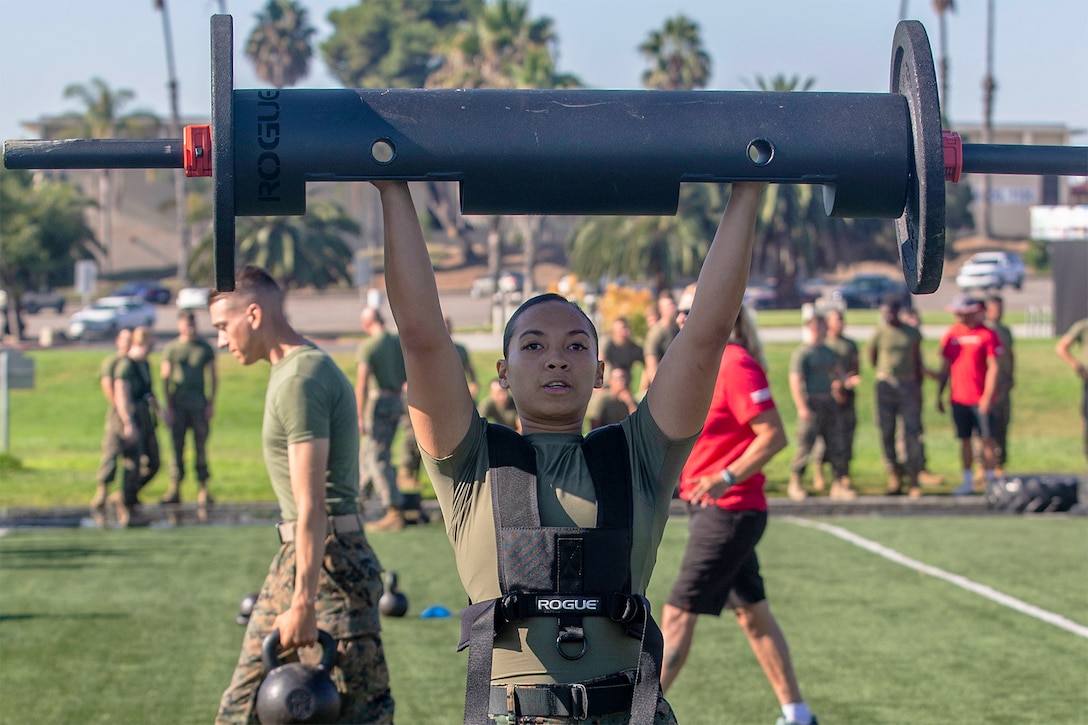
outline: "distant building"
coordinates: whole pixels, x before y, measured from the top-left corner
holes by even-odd
[[[1043,176],[1000,175],[991,175],[990,202],[991,226],[994,237],[1005,239],[1029,239],[1031,232],[1030,207],[1040,205],[1061,205],[1074,203],[1074,190],[1068,177],[1051,175]],[[1086,134],[1084,129],[1070,129],[1063,124],[995,124],[992,128],[992,144],[1064,146],[1075,145],[1074,138]],[[982,194],[983,174],[964,174],[960,183],[970,184],[975,200],[970,207],[980,234],[983,229],[980,206],[977,200]],[[983,130],[980,124],[955,124],[952,129],[960,134],[965,144],[983,144]]]
[[[105,251],[97,261],[105,277],[138,272],[155,277],[174,273],[179,261],[179,248],[173,175],[170,169],[114,169],[109,172],[112,205],[100,197],[105,188],[100,183],[101,173],[97,170],[44,170],[37,172],[40,176],[72,182],[99,205],[86,211],[88,222]],[[47,140],[80,137],[78,115],[45,116],[20,124],[28,132],[27,137]],[[138,129],[130,135],[145,138],[170,138],[178,135],[171,131],[169,119],[140,114]],[[207,227],[199,226],[191,230],[191,244],[195,246]],[[206,117],[181,118],[182,125],[210,123]],[[108,223],[103,212],[108,207],[110,211]],[[195,185],[187,181],[187,189],[192,190]]]

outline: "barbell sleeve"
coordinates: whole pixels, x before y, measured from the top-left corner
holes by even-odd
[[[183,168],[183,140],[175,138],[156,139],[68,139],[46,140],[7,140],[4,145],[4,166],[10,169],[118,169]]]
[[[1026,175],[1052,175],[1073,176],[1088,175],[1088,148],[1061,146],[984,144],[963,144],[963,173]]]

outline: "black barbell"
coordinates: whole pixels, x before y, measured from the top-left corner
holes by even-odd
[[[942,131],[932,54],[924,27],[917,21],[900,21],[893,37],[890,93],[586,90],[327,89],[241,90],[233,89],[233,26],[229,14],[211,17],[212,125],[186,127],[184,139],[6,141],[3,161],[8,168],[185,168],[187,175],[214,177],[215,286],[220,290],[233,290],[235,216],[303,214],[307,182],[392,179],[460,182],[461,208],[465,214],[675,214],[682,182],[764,181],[823,185],[825,211],[833,216],[895,219],[903,274],[912,293],[932,293],[940,285],[944,256],[945,180],[958,181],[961,172],[1046,175],[1088,175],[1088,147],[963,144],[957,134]]]

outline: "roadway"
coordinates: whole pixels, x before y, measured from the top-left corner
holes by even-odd
[[[288,294],[286,306],[289,319],[299,331],[327,346],[337,346],[337,338],[359,333],[359,314],[366,297],[358,291],[335,291],[326,293],[300,292]],[[501,347],[499,335],[479,332],[457,333],[456,328],[478,328],[488,325],[491,319],[490,300],[474,298],[463,292],[442,293],[443,310],[454,321],[456,338],[470,348],[495,350]],[[1031,308],[1050,308],[1053,304],[1053,281],[1048,275],[1027,278],[1022,290],[1006,289],[1003,293],[1007,313],[1027,312]],[[68,316],[79,307],[70,304],[64,315],[58,315],[50,309],[25,317],[27,340],[37,341],[43,328],[50,327],[55,333],[67,330]],[[954,282],[948,278],[934,294],[915,297],[915,305],[925,321],[926,312],[941,311],[959,291]],[[157,319],[154,329],[158,337],[171,338],[176,332],[176,311],[173,305],[157,306]],[[801,339],[798,328],[765,328],[760,331],[766,342],[795,341]],[[197,310],[197,327],[204,334],[212,333],[207,310]],[[849,314],[847,334],[859,339],[866,339],[872,330],[864,326],[849,326]],[[939,337],[945,327],[928,325],[922,330],[928,338]],[[1020,325],[1013,328],[1014,333],[1023,336],[1039,332]],[[112,345],[112,341],[98,341],[77,344],[98,347]],[[824,296],[830,293],[829,285]]]

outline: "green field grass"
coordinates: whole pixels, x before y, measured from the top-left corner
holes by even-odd
[[[53,723],[210,723],[240,648],[242,629],[234,621],[240,599],[260,584],[277,545],[271,527],[190,527],[134,530],[15,530],[0,539],[0,724]],[[886,560],[821,531],[774,518],[759,551],[771,605],[786,634],[805,697],[824,723],[1064,725],[1083,722],[1088,703],[1088,645],[1084,638]],[[836,519],[829,523],[1088,626],[1088,522],[1077,517],[1019,517]],[[466,657],[454,652],[458,619],[419,620],[426,606],[439,603],[456,613],[465,601],[441,526],[427,526],[370,537],[386,568],[397,571],[411,608],[404,619],[385,619],[383,635],[397,704],[397,722],[460,723]],[[772,723],[778,714],[774,697],[737,626],[728,617],[701,617],[692,656],[669,696],[682,724]],[[668,524],[649,594],[657,612],[675,576],[687,535],[685,521],[677,517]]]
[[[15,390],[10,393],[11,458],[0,458],[0,508],[86,504],[93,493],[103,428],[104,403],[95,378],[102,351],[58,350],[30,352],[36,364],[36,387],[32,390]],[[1008,471],[1084,472],[1082,429],[1077,411],[1079,389],[1069,370],[1053,352],[1054,340],[1030,339],[1017,342],[1017,385],[1015,395]],[[219,358],[220,392],[209,445],[213,492],[219,501],[272,501],[260,451],[260,428],[268,369],[264,364],[245,369],[225,354]],[[857,391],[858,426],[852,474],[861,492],[880,493],[884,488],[884,476],[873,412],[872,368],[863,364],[863,383]],[[946,476],[945,494],[959,481],[959,450],[948,415],[939,415],[934,408],[935,387],[927,382],[924,415],[930,469]],[[772,344],[767,347],[772,388],[791,439],[796,419],[787,384],[788,359],[794,344]],[[767,465],[768,489],[772,496],[784,494],[792,445]],[[168,433],[160,425],[159,438],[165,467],[143,496],[148,501],[155,501],[166,489],[165,462],[171,453]],[[473,359],[484,389],[493,375],[498,353],[474,352]],[[353,377],[354,357],[352,352],[337,352],[334,359]],[[929,343],[927,365],[937,366],[935,344]],[[182,494],[192,501],[195,486],[191,478]]]

